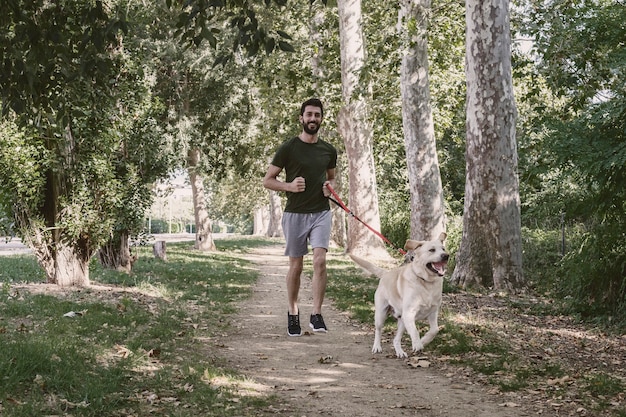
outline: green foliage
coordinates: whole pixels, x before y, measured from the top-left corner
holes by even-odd
[[[214,49],[218,43],[217,34],[221,34],[224,28],[232,28],[235,34],[228,48],[224,48],[215,61],[216,65],[227,63],[233,59],[233,51],[238,51],[240,47],[245,50],[248,56],[254,56],[263,51],[268,54],[277,50],[291,52],[295,51],[293,47],[288,41],[292,37],[279,27],[273,26],[271,18],[272,14],[280,14],[281,10],[288,2],[284,0],[231,1],[195,0],[188,1],[176,0],[167,0],[167,7],[179,10],[175,35],[188,45],[198,47],[206,40]],[[265,9],[272,9],[271,14]]]
[[[582,243],[574,250],[567,254],[563,261],[561,270],[563,279],[556,280],[555,285],[560,296],[564,298],[568,296],[574,297],[570,305],[574,311],[579,312],[583,318],[597,320],[606,315],[611,320],[624,322],[623,318],[626,311],[626,245],[624,241],[626,226],[623,221],[615,220],[614,221],[594,225],[592,229],[582,234]]]
[[[563,237],[559,229],[554,230],[549,228],[537,228],[533,229],[525,227],[522,230],[522,245],[524,264],[524,274],[527,279],[527,283],[530,287],[542,292],[550,292],[553,288],[555,277],[555,272],[558,268],[562,258],[562,241]]]
[[[0,53],[3,57],[3,69],[0,81],[2,96],[3,116],[10,110],[21,116],[25,116],[23,125],[30,122],[37,126],[45,121],[48,114],[55,115],[54,119],[64,128],[76,116],[77,104],[90,97],[95,89],[100,94],[106,95],[108,74],[116,65],[109,54],[102,53],[108,48],[118,46],[117,34],[128,29],[123,15],[116,15],[116,11],[108,9],[99,1],[64,0],[60,2],[48,3],[41,1],[12,1],[2,2],[0,10],[0,26],[10,29],[0,35]],[[87,117],[92,109],[83,108],[77,112]]]
[[[560,297],[571,299],[570,307],[584,316],[623,316],[626,300],[626,263],[624,244],[626,225],[624,218],[626,194],[623,184],[626,179],[626,97],[624,93],[626,61],[624,52],[626,8],[618,2],[601,0],[576,2],[555,1],[545,6],[523,2],[520,30],[534,39],[534,51],[540,62],[534,79],[543,79],[552,94],[534,95],[545,100],[544,110],[534,124],[527,123],[525,129],[528,135],[524,147],[529,151],[522,154],[529,165],[539,167],[526,170],[527,178],[525,217],[541,227],[556,229],[560,216],[564,215],[567,224],[582,232],[569,242],[569,251],[552,277],[546,277]]]

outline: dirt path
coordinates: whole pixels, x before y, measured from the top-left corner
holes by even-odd
[[[287,268],[287,259],[282,257],[282,247],[260,248],[247,256],[259,268],[261,275],[251,298],[241,308],[234,320],[233,332],[222,340],[224,356],[231,366],[284,400],[284,405],[273,415],[304,417],[326,416],[367,417],[418,415],[422,416],[475,417],[505,417],[532,416],[534,412],[525,409],[518,399],[513,400],[501,394],[489,394],[483,386],[466,380],[460,381],[434,366],[426,368],[410,366],[407,361],[396,359],[390,343],[384,345],[384,354],[371,354],[372,332],[351,322],[346,315],[333,308],[331,300],[325,300],[323,314],[329,330],[328,334],[314,334],[308,331],[301,337],[288,337],[286,333],[286,297],[284,281]],[[300,295],[301,322],[307,326],[311,307],[310,279],[303,277]]]

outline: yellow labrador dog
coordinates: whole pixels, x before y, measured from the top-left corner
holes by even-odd
[[[445,233],[441,233],[438,239],[431,241],[423,241],[407,240],[404,250],[413,251],[413,259],[408,263],[400,267],[390,270],[383,269],[363,259],[350,255],[355,262],[367,271],[379,277],[379,284],[375,294],[375,336],[372,353],[382,353],[381,340],[381,332],[387,316],[391,314],[398,319],[398,328],[393,343],[398,358],[405,358],[409,356],[402,350],[401,343],[402,337],[406,329],[411,338],[413,352],[418,352],[434,338],[438,332],[438,313],[442,298],[443,277],[449,256],[444,247]],[[429,323],[429,330],[421,339],[414,321],[426,319]]]

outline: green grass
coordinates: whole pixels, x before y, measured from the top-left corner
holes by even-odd
[[[103,416],[152,415],[185,416],[244,416],[269,415],[276,398],[265,396],[246,396],[227,386],[216,387],[208,381],[213,377],[224,377],[236,384],[245,379],[222,365],[214,347],[205,341],[227,329],[229,314],[236,312],[236,303],[248,297],[257,278],[257,271],[237,255],[254,247],[271,244],[272,240],[243,238],[217,241],[219,252],[206,254],[191,250],[190,243],[168,244],[167,262],[154,259],[150,248],[138,247],[139,258],[131,275],[102,269],[96,260],[91,265],[90,277],[93,284],[107,286],[107,290],[92,288],[38,294],[16,289],[10,284],[42,282],[46,279],[31,255],[0,257],[0,321],[0,415],[13,417],[41,415]],[[63,316],[71,311],[83,313],[73,318]]]

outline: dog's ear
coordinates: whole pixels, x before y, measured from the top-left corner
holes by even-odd
[[[424,242],[423,241],[419,241],[408,239],[405,244],[404,249],[407,250],[414,250],[421,246]]]
[[[444,232],[442,232],[439,237],[439,240],[443,243],[447,236],[448,235]]]

